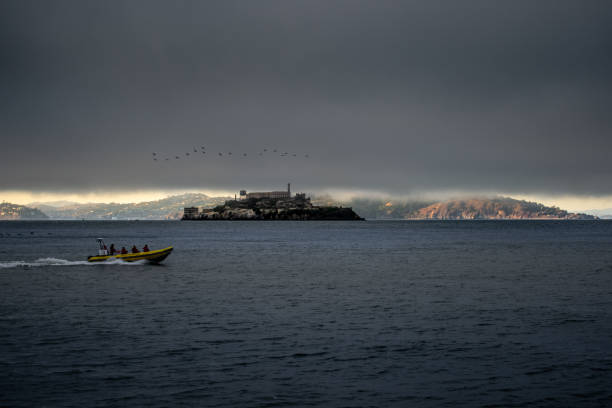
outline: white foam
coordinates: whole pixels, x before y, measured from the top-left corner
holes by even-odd
[[[103,262],[73,261],[55,258],[41,258],[34,261],[27,262],[25,261],[14,261],[0,262],[0,269],[23,267],[61,266],[79,266],[114,265],[142,265],[145,261],[126,262],[116,258],[113,258]]]

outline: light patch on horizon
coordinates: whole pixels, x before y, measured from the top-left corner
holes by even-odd
[[[305,191],[308,195],[329,196],[336,200],[347,201],[358,198],[382,200],[388,203],[408,201],[441,201],[479,197],[493,197],[500,196],[540,203],[549,206],[555,206],[570,212],[585,212],[612,209],[612,195],[595,197],[591,196],[566,195],[560,196],[519,194],[492,192],[440,191],[431,191],[413,192],[406,194],[390,193],[382,191],[368,190],[323,189],[314,191]],[[228,190],[220,190],[179,189],[175,190],[147,190],[124,192],[126,191],[92,192],[70,192],[62,193],[58,192],[30,191],[0,191],[0,200],[22,205],[38,202],[68,201],[81,204],[88,203],[134,203],[159,200],[171,196],[189,193],[202,193],[212,197],[232,197],[239,192]],[[292,192],[301,192],[300,187],[296,188],[292,185]],[[248,189],[253,192],[258,189]]]

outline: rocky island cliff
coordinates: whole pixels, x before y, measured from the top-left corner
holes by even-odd
[[[263,195],[269,193],[255,193],[248,195],[239,200],[228,200],[224,204],[208,209],[200,209],[196,207],[186,207],[182,220],[305,220],[364,220],[350,208],[335,206],[314,206],[305,194],[297,194],[293,197],[289,196],[277,197],[271,191],[270,195]]]

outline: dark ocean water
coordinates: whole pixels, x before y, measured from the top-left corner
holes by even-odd
[[[0,223],[0,406],[17,407],[215,406],[228,407],[328,406],[333,407],[544,406],[591,407],[612,406],[612,222],[496,221],[472,222],[6,222]],[[175,245],[175,252],[161,265],[97,265],[80,262],[93,252],[98,235],[118,244],[160,247]]]

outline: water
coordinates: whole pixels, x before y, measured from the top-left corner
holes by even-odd
[[[209,406],[228,407],[330,406],[430,407],[447,406],[610,406],[612,398],[612,222],[495,221],[487,222],[6,222],[0,223],[0,406],[21,407]],[[117,245],[175,246],[175,251],[162,265],[134,264],[90,265],[82,261],[93,252],[98,235]]]

